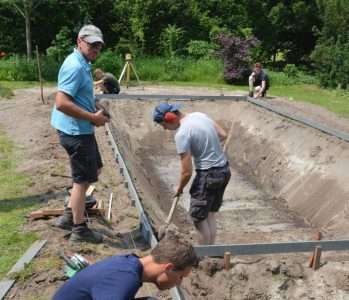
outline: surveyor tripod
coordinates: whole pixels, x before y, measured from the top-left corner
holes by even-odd
[[[130,80],[131,72],[132,70],[136,78],[138,84],[140,85],[140,81],[138,75],[134,66],[132,63],[132,57],[130,53],[126,54],[125,59],[126,61],[119,78],[119,83],[121,83],[121,81],[125,76],[126,73],[126,80],[125,78],[126,84],[126,88],[128,88]]]

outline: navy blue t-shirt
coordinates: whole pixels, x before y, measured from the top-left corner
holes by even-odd
[[[132,255],[121,255],[119,256],[114,256],[101,261],[82,270],[64,284],[58,291],[53,298],[53,300],[129,300],[134,298],[138,290],[142,285],[142,279],[143,267],[139,260],[139,257]]]

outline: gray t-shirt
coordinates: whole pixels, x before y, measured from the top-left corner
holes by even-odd
[[[206,170],[213,167],[220,167],[226,164],[227,160],[220,145],[218,134],[214,126],[214,123],[205,113],[195,112],[186,115],[182,120],[180,126],[175,135],[175,141],[178,155],[186,152],[190,152],[194,159],[195,169]]]

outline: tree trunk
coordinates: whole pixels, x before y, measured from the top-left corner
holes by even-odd
[[[25,1],[24,8],[25,21],[26,31],[26,37],[27,55],[27,60],[31,59],[32,55],[31,35],[31,24],[30,20],[31,16],[31,1]]]

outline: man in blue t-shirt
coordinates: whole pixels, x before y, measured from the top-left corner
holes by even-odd
[[[86,224],[85,215],[85,194],[90,184],[98,180],[98,176],[102,167],[102,162],[94,134],[94,130],[95,126],[102,126],[109,120],[103,110],[97,110],[95,99],[93,92],[93,82],[90,62],[95,60],[97,56],[100,52],[104,43],[102,33],[99,28],[93,25],[84,25],[79,32],[77,40],[77,46],[72,54],[67,57],[60,68],[58,78],[58,90],[55,100],[55,105],[52,112],[51,121],[51,125],[57,130],[60,142],[65,149],[69,156],[73,182],[73,186],[68,204],[64,211],[64,215],[60,218],[56,224],[60,228],[73,231],[69,241],[76,242],[86,242],[99,243],[103,240],[102,235],[89,229]]]
[[[192,268],[197,265],[198,259],[191,244],[184,240],[176,236],[172,235],[162,239],[149,255],[141,258],[135,255],[126,255],[114,256],[99,262],[84,269],[66,282],[57,292],[52,300],[132,300],[144,282],[154,283],[161,290],[168,289],[180,284],[182,280],[190,274]],[[144,299],[155,299],[153,298],[141,298]]]
[[[194,161],[196,175],[191,186],[190,191],[191,196],[189,213],[199,234],[199,244],[214,244],[216,236],[216,214],[219,210],[222,204],[224,191],[230,179],[231,175],[229,164],[220,143],[224,141],[227,137],[226,131],[205,114],[198,112],[185,114],[179,111],[179,106],[166,103],[161,103],[154,109],[153,118],[154,122],[159,123],[164,129],[171,130],[176,130],[175,139],[177,151],[180,157],[181,165],[180,179],[177,188],[175,192],[175,196],[182,194],[184,188],[188,183],[192,175],[192,158]]]

